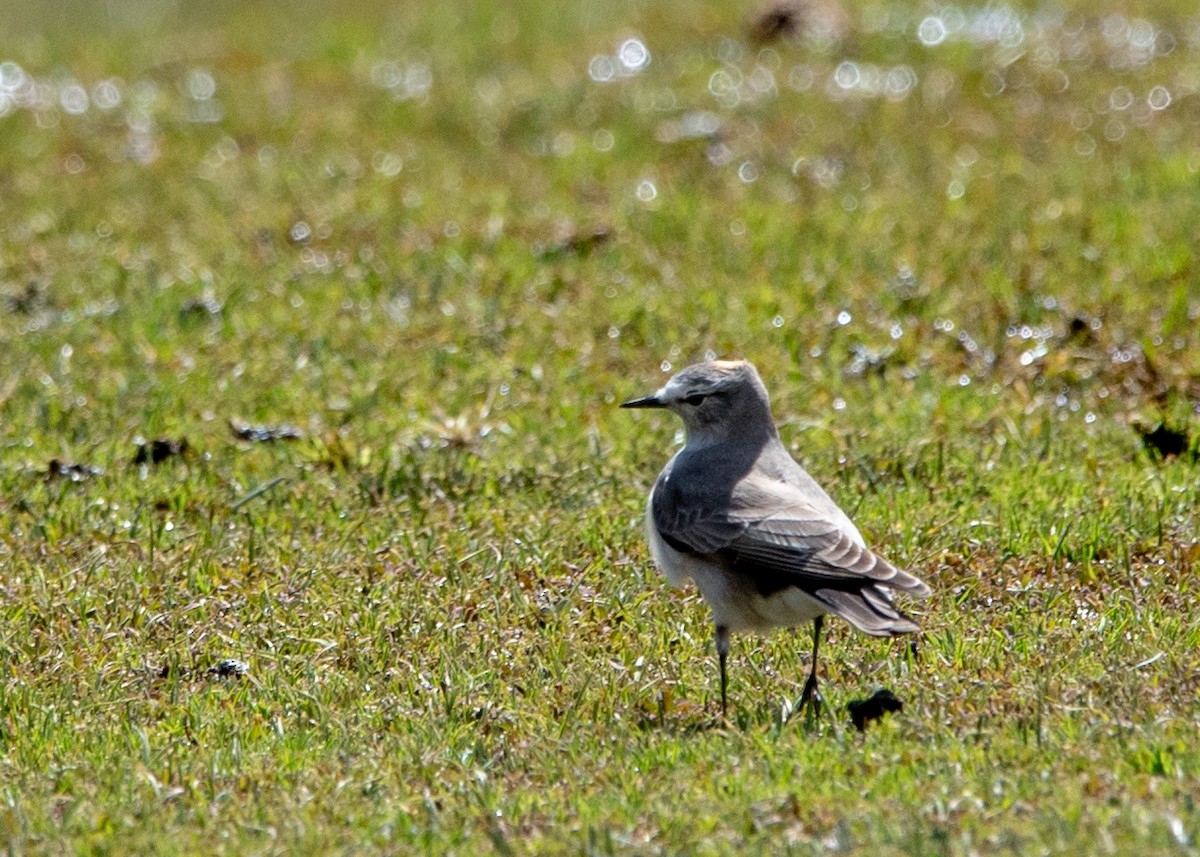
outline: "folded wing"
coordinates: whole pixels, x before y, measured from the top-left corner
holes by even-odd
[[[890,590],[899,590],[916,597],[928,597],[930,588],[916,577],[892,565],[863,546],[857,532],[841,512],[823,508],[822,498],[808,499],[803,492],[782,481],[759,479],[738,484],[723,509],[697,507],[693,504],[653,503],[654,521],[664,540],[678,551],[707,556],[752,579],[761,596],[770,596],[788,587],[798,587],[867,634],[885,636],[918,630],[916,623],[893,606]],[[690,506],[691,514],[680,514],[675,510]]]

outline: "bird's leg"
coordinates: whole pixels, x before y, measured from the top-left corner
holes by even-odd
[[[813,647],[810,673],[804,686],[800,702],[800,707],[809,706],[812,712],[818,712],[822,704],[822,700],[818,689],[817,666],[819,644],[823,623],[823,616],[817,616],[813,622]]]
[[[730,648],[730,635],[728,626],[717,624],[716,629],[716,646],[719,658],[720,676],[721,704],[722,718],[726,717],[727,703],[727,660]]]

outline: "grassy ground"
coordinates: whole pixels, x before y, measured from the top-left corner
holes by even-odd
[[[18,7],[0,64],[0,838],[11,853],[384,851],[482,853],[1196,853],[1200,778],[1200,476],[1194,456],[1200,386],[1200,20],[1187,3],[1072,4],[1042,8],[814,4],[796,34],[754,43],[754,7],[688,2],[347,5],[334,17],[302,4],[78,4],[69,23]],[[615,409],[707,353],[753,359],[772,390],[784,440],[853,515],[881,553],[932,583],[918,655],[831,623],[821,665],[831,714],[814,727],[790,713],[807,669],[807,633],[734,640],[731,724],[717,723],[716,668],[706,610],[693,592],[670,592],[650,566],[639,525],[644,493],[678,436],[671,417]],[[879,686],[892,687],[907,707],[862,735],[851,728],[843,706]],[[297,440],[242,441],[229,423],[295,427]],[[138,440],[183,439],[183,454],[135,464]],[[1183,448],[1159,457],[1139,435],[1163,421]],[[246,675],[219,675],[224,658],[245,662]]]

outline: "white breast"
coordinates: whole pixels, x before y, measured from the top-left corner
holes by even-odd
[[[653,501],[654,493],[652,489],[647,501],[645,516],[645,531],[651,554],[655,563],[672,586],[682,587],[691,575],[688,568],[689,558],[669,546],[659,533],[653,518]]]

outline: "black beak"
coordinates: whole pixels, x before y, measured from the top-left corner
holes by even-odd
[[[667,406],[656,394],[624,402],[619,406],[622,408],[662,408]]]

